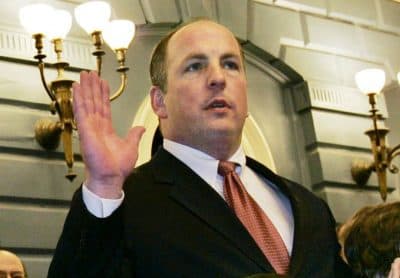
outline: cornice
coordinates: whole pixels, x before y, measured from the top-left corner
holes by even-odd
[[[34,45],[34,41],[30,35],[19,30],[14,29],[2,26],[0,26],[0,59],[5,60],[13,60],[23,63],[32,63],[36,61],[33,58],[36,53]],[[64,41],[62,58],[69,63],[71,68],[86,69],[90,69],[95,68],[95,59],[91,56],[92,48],[91,41],[77,38],[69,38]],[[46,63],[51,63],[55,61],[56,57],[52,49],[52,45],[49,41],[45,40],[43,51],[47,56],[45,60]]]

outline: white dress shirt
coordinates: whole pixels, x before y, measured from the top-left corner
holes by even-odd
[[[290,256],[292,251],[294,228],[294,221],[291,206],[287,197],[278,190],[276,186],[269,181],[257,174],[246,165],[246,159],[241,146],[232,157],[227,160],[237,163],[240,166],[236,167],[236,171],[248,192],[270,219],[280,234],[285,244]],[[219,161],[208,155],[200,151],[184,145],[165,139],[162,147],[169,152],[189,167],[217,192],[221,197],[225,199],[223,193],[223,178],[217,172],[218,165]],[[83,199],[86,206],[91,213],[97,217],[103,218],[109,216],[113,211],[119,207],[125,197],[122,191],[122,197],[118,199],[107,199],[101,198],[94,194],[83,184]]]

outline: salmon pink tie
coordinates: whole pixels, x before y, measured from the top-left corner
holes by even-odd
[[[235,170],[235,163],[226,161],[219,161],[218,172],[224,179],[224,195],[229,205],[246,228],[266,257],[275,270],[280,275],[284,275],[288,273],[290,258],[285,245],[281,237],[272,222],[247,192]]]

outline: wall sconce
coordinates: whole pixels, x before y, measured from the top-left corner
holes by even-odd
[[[365,185],[372,171],[377,173],[379,187],[381,198],[385,201],[387,197],[387,181],[386,172],[387,168],[391,173],[398,173],[398,168],[391,163],[395,157],[400,154],[400,144],[390,149],[386,144],[386,136],[390,130],[385,127],[380,127],[378,121],[382,119],[382,115],[378,113],[379,111],[376,107],[377,96],[385,85],[385,74],[383,70],[379,69],[366,69],[359,72],[355,76],[355,81],[360,90],[368,96],[371,108],[370,112],[370,116],[373,122],[373,128],[366,131],[365,134],[369,136],[371,142],[371,146],[373,157],[373,162],[369,163],[364,161],[354,161],[351,169],[351,173],[354,180],[358,185]],[[400,72],[397,76],[400,83]]]
[[[38,66],[42,83],[44,88],[51,100],[50,107],[52,114],[58,114],[59,118],[57,122],[44,119],[38,120],[35,126],[35,138],[42,147],[49,150],[57,148],[61,136],[63,143],[65,160],[68,168],[66,178],[71,181],[77,176],[73,172],[72,132],[76,127],[72,107],[72,85],[74,81],[64,77],[64,73],[69,64],[62,60],[63,40],[71,28],[72,18],[69,12],[62,10],[57,10],[46,4],[32,4],[22,8],[19,13],[20,22],[27,31],[34,39],[37,53],[34,57],[38,62]],[[92,38],[95,49],[92,53],[96,58],[97,72],[101,75],[102,57],[105,53],[102,49],[103,37],[106,42],[116,54],[119,67],[115,70],[121,74],[121,84],[117,91],[109,99],[113,100],[121,95],[127,84],[127,72],[129,68],[125,65],[125,61],[127,49],[135,34],[135,26],[133,22],[126,20],[117,20],[109,21],[111,13],[111,7],[107,2],[99,1],[91,1],[75,7],[74,13],[77,22]],[[45,78],[44,71],[45,65],[44,60],[46,56],[43,52],[43,41],[45,37],[52,42],[56,56],[56,62],[50,65],[57,70],[57,78],[48,84]]]

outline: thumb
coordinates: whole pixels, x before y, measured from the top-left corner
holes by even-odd
[[[128,133],[126,137],[126,141],[133,147],[137,149],[143,134],[144,134],[145,130],[146,129],[142,126],[136,126],[132,128],[131,128]]]

